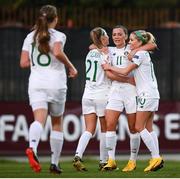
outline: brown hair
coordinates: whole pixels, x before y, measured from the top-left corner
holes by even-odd
[[[122,29],[126,37],[125,41],[127,45],[128,41],[128,30],[125,26],[121,25],[117,25],[112,28],[114,29],[118,28]]]
[[[102,48],[103,45],[101,41],[101,36],[105,36],[106,35],[106,31],[102,28],[101,27],[97,27],[93,29],[92,29],[90,33],[90,36],[92,41],[98,48]]]
[[[112,28],[114,29],[119,28],[123,30],[126,36],[127,35],[128,37],[128,31],[126,27],[122,25],[117,25]]]
[[[56,7],[49,5],[45,5],[40,9],[38,18],[37,19],[34,29],[35,29],[34,39],[34,43],[38,42],[38,49],[41,53],[46,54],[48,54],[50,50],[49,42],[50,40],[50,34],[48,30],[48,24],[53,22],[53,21],[57,16],[57,11]]]

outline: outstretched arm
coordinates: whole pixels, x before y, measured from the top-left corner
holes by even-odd
[[[155,50],[157,47],[158,46],[154,43],[148,43],[138,48],[131,51],[128,55],[128,59],[131,60],[132,60],[132,59],[137,52],[141,50],[150,51]]]
[[[97,49],[97,46],[95,44],[91,44],[89,47],[89,50]]]
[[[53,48],[53,55],[67,67],[69,71],[69,77],[72,77],[73,78],[77,76],[78,72],[74,66],[70,61],[66,54],[63,52],[61,43],[59,42],[55,42]]]

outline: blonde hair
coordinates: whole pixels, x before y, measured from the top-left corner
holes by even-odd
[[[90,36],[93,43],[94,44],[99,48],[102,48],[103,45],[101,41],[101,36],[103,36],[107,35],[106,31],[102,28],[101,27],[97,27],[93,29],[92,29],[90,33]]]
[[[144,30],[138,30],[133,32],[132,32],[136,37],[138,40],[142,42],[142,45],[149,43],[153,43],[156,44],[156,42],[155,38],[152,33],[148,32],[147,32]]]

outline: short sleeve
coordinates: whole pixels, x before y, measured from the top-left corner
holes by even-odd
[[[29,37],[26,37],[23,44],[22,49],[22,50],[27,51],[29,51],[29,43],[30,45],[28,38]]]
[[[132,59],[132,62],[139,66],[143,61],[144,57],[143,59],[143,53],[139,51],[139,52],[136,53]]]
[[[61,42],[63,46],[63,48],[66,42],[66,35],[63,33],[57,33],[56,35],[55,42]]]

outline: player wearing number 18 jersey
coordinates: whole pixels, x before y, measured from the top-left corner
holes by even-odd
[[[39,51],[37,45],[35,45],[33,41],[34,41],[33,36],[34,38],[35,31],[32,31],[26,38],[24,41],[23,50],[28,51],[29,51],[29,58],[31,61],[31,73],[29,79],[29,89],[30,101],[31,103],[35,101],[39,99],[35,98],[34,100],[33,95],[31,99],[31,90],[36,89],[62,89],[66,90],[67,88],[66,81],[67,81],[66,77],[66,73],[64,65],[61,61],[57,60],[57,59],[52,53],[44,54]],[[51,37],[50,42],[50,46],[51,46],[56,42],[61,42],[62,44],[62,48],[63,48],[66,41],[66,37],[64,33],[58,31],[52,28],[49,31]]]
[[[49,111],[51,118],[52,128],[50,136],[51,155],[51,159],[50,172],[56,173],[58,174],[62,172],[61,168],[58,166],[60,154],[62,149],[63,143],[62,120],[65,105],[67,85],[66,84],[66,75],[65,66],[68,68],[70,77],[74,77],[77,75],[77,71],[73,65],[63,51],[64,46],[66,39],[65,34],[59,32],[54,29],[56,25],[58,20],[57,14],[57,10],[54,6],[48,5],[44,5],[40,10],[34,30],[28,34],[24,41],[22,49],[20,64],[21,68],[31,67],[31,71],[29,79],[29,84],[28,89],[30,104],[32,108],[34,117],[34,122],[30,125],[29,134],[29,147],[26,151],[30,166],[35,172],[40,172],[41,168],[40,164],[37,158],[37,149],[40,139],[41,134]]]
[[[50,91],[56,89],[63,90],[66,92],[67,87],[66,82],[67,80],[65,68],[63,63],[56,59],[56,57],[51,53],[46,54],[42,54],[38,49],[37,45],[35,45],[33,41],[33,37],[35,33],[35,30],[28,35],[24,41],[23,50],[25,51],[29,51],[29,58],[31,61],[31,71],[29,79],[29,91],[30,101],[31,105],[34,102],[39,101],[38,97],[39,99],[40,95],[35,97],[31,92],[33,92],[35,88],[36,89],[49,89]],[[62,47],[63,49],[66,39],[66,38],[65,34],[54,29],[49,29],[49,32],[51,36],[50,43],[50,45],[53,44],[58,41],[62,43]],[[59,101],[58,96],[54,99],[53,100],[57,101]],[[53,99],[48,99],[49,101],[53,101],[51,100]]]

